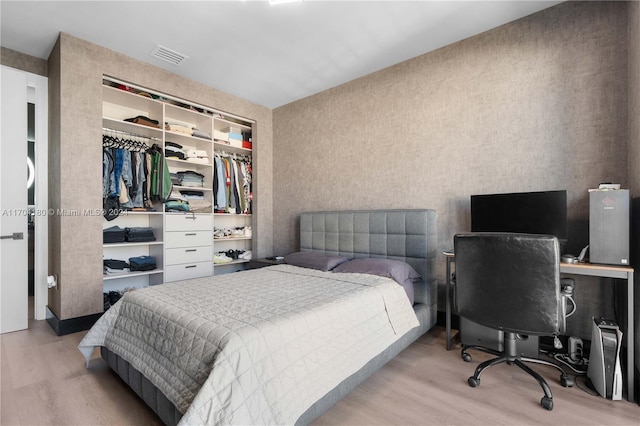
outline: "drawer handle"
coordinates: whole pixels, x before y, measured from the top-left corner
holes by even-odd
[[[185,233],[185,236],[195,236],[198,234],[196,233]]]
[[[196,249],[186,249],[185,252],[195,252],[198,250]]]
[[[184,267],[186,268],[185,269],[191,268],[195,268],[198,266],[196,265],[189,265]]]

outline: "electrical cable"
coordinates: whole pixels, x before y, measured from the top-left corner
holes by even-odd
[[[570,313],[566,314],[565,313],[565,318],[567,318],[574,314],[577,310],[577,306],[572,296],[568,295],[563,296],[569,301],[570,301],[573,307],[572,311]]]
[[[559,362],[571,369],[575,374],[580,375],[587,375],[588,359],[582,358],[576,362],[572,361],[569,355],[563,354],[557,354],[552,355],[554,359]]]

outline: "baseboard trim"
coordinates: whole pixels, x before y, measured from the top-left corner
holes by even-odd
[[[90,329],[93,325],[102,315],[102,313],[95,314],[79,317],[61,320],[47,307],[47,321],[59,337],[61,336]]]

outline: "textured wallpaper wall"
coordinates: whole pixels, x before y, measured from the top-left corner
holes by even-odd
[[[272,112],[268,109],[179,76],[62,32],[49,60],[50,114],[49,164],[50,178],[49,182],[50,208],[77,211],[102,208],[101,189],[102,78],[104,74],[142,86],[255,120],[254,187],[256,198],[253,222],[262,232],[254,237],[255,251],[265,253],[271,249],[271,192]],[[49,292],[49,305],[60,320],[101,312],[103,308],[101,260],[102,256],[101,234],[103,218],[98,216],[52,216],[50,220],[50,272],[58,275],[58,286]]]
[[[640,197],[640,2],[630,2],[629,7],[629,69],[628,73],[629,79],[629,154],[628,158],[629,172],[629,184],[631,191],[633,197]],[[637,263],[640,264],[640,258]]]
[[[297,217],[300,212],[325,209],[414,208],[435,208],[438,213],[439,249],[451,249],[453,234],[470,229],[469,198],[470,194],[567,189],[571,222],[569,250],[575,252],[588,243],[588,189],[608,180],[627,186],[627,82],[627,4],[618,2],[572,2],[563,4],[274,110],[274,252],[281,255],[297,248]],[[610,286],[595,286],[583,304],[598,304],[600,300],[610,300]],[[444,282],[444,258],[439,264],[438,279]]]
[[[38,75],[47,76],[47,61],[42,59],[38,58],[19,52],[4,47],[0,47],[0,64]]]

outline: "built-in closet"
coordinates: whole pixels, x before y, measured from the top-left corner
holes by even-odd
[[[253,120],[223,112],[154,90],[105,76],[103,80],[102,116],[103,174],[103,291],[105,295],[105,310],[109,307],[109,294],[184,279],[200,277],[239,270],[251,259],[253,232],[252,213],[256,195],[253,184],[252,143]]]

